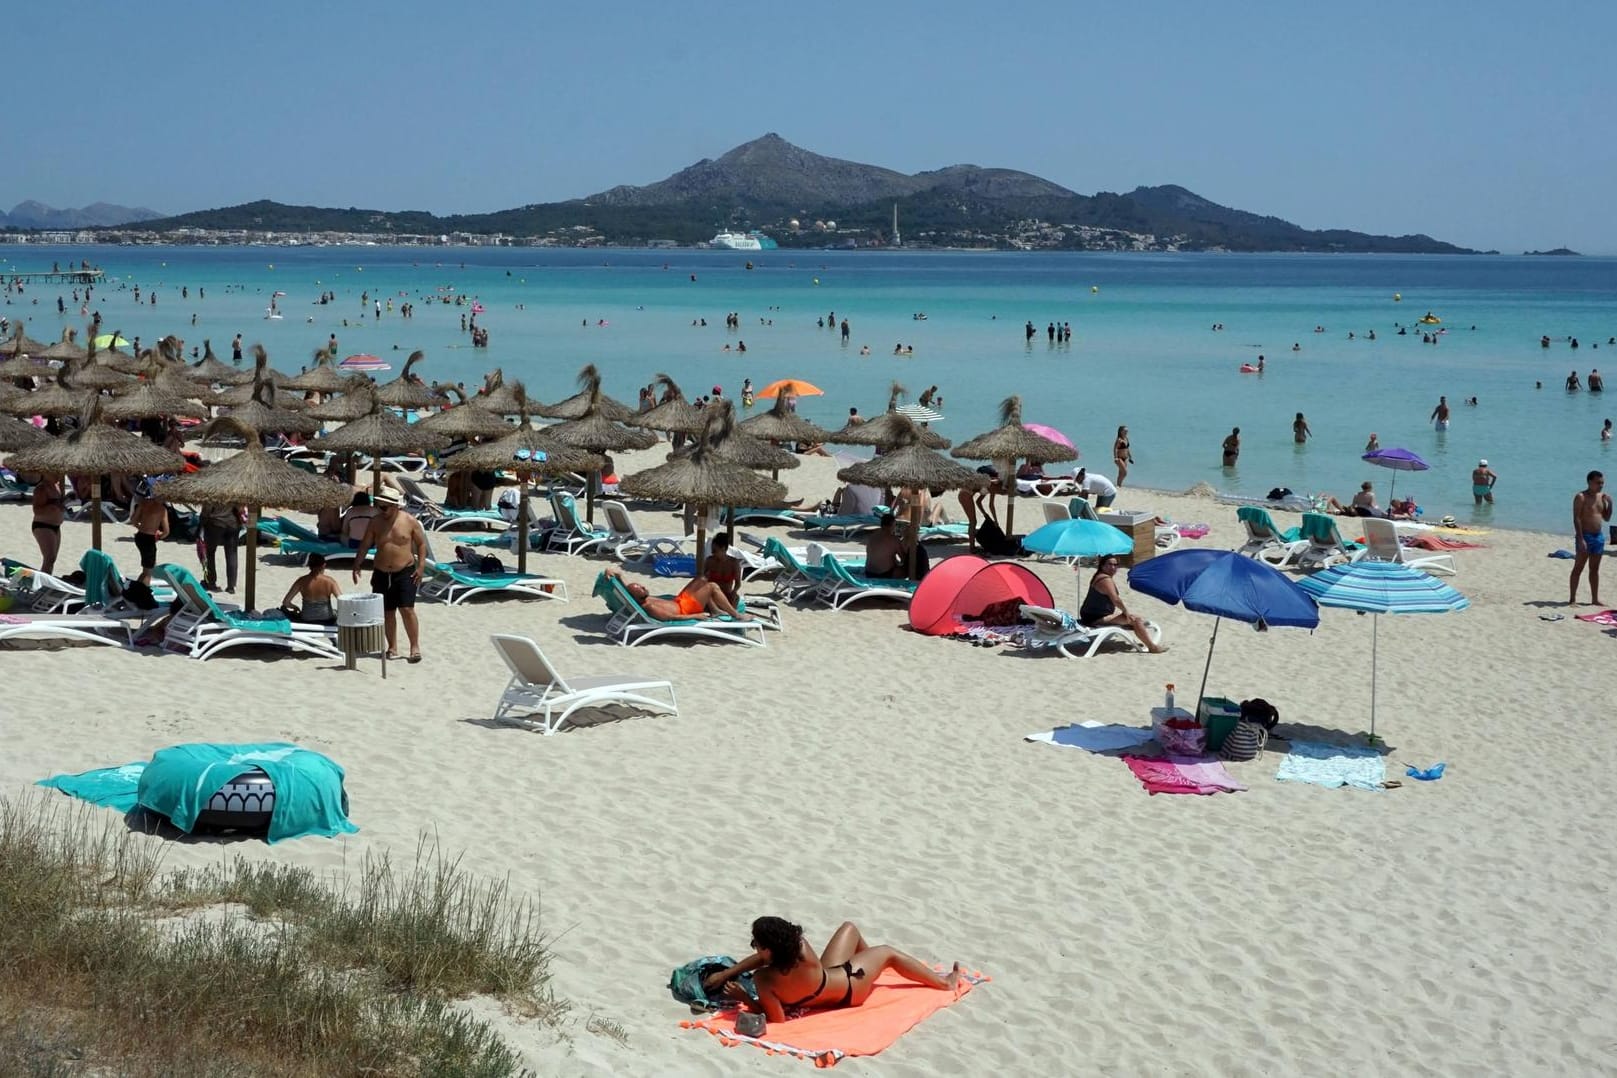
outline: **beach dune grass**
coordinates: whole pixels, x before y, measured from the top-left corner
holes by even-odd
[[[501,1076],[520,1073],[519,1057],[488,1027],[451,1002],[474,993],[494,996],[524,1013],[554,1020],[566,1009],[547,992],[548,954],[530,904],[511,901],[504,885],[477,882],[423,840],[414,867],[398,871],[383,858],[368,858],[355,878],[325,884],[305,869],[232,860],[216,868],[164,874],[161,847],[90,813],[45,798],[32,806],[0,801],[0,1014],[0,1073],[25,1075],[116,1074],[443,1075]]]

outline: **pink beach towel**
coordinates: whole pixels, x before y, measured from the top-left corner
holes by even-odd
[[[1210,525],[1204,523],[1178,524],[1176,530],[1181,537],[1191,539],[1198,539],[1206,536],[1211,530]]]
[[[1243,791],[1247,789],[1232,777],[1217,758],[1212,756],[1171,756],[1159,758],[1124,755],[1123,759],[1149,793],[1202,794]]]
[[[1576,619],[1604,626],[1617,627],[1617,610],[1607,609],[1596,613],[1576,615]]]
[[[870,997],[859,1007],[817,1011],[769,1025],[763,1037],[757,1038],[737,1034],[733,1016],[719,1015],[681,1022],[683,1028],[702,1029],[719,1038],[727,1047],[744,1044],[813,1061],[820,1068],[835,1066],[845,1056],[875,1055],[896,1042],[898,1038],[934,1012],[952,1004],[988,978],[980,973],[965,973],[957,994],[909,982],[890,969],[880,973]]]

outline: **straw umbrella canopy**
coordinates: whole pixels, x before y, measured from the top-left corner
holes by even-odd
[[[893,414],[893,423],[898,439],[879,457],[838,470],[837,476],[841,481],[883,488],[892,487],[918,489],[979,489],[987,483],[986,477],[952,461],[921,444],[920,431],[908,417]],[[911,499],[907,559],[912,580],[916,569],[915,551],[920,531],[920,505],[918,499]]]
[[[87,350],[72,339],[72,329],[63,328],[61,340],[44,349],[33,358],[53,360],[66,363],[84,360],[88,355]]]
[[[369,382],[357,381],[341,394],[304,409],[302,413],[318,420],[343,423],[352,421],[370,413],[375,389]]]
[[[105,419],[116,421],[151,418],[167,418],[176,417],[207,418],[208,410],[194,400],[178,396],[149,379],[129,385],[128,391],[104,403],[102,413]]]
[[[245,606],[250,610],[256,607],[255,597],[258,525],[262,508],[289,509],[314,513],[347,505],[351,497],[349,487],[307,473],[269,454],[262,446],[257,431],[233,416],[219,418],[208,424],[208,436],[224,431],[238,435],[246,442],[242,451],[190,474],[157,485],[157,494],[166,501],[198,505],[246,505],[248,509]]]
[[[224,363],[217,358],[212,349],[210,340],[204,340],[204,356],[198,363],[187,368],[185,372],[187,376],[203,384],[212,385],[237,386],[252,382],[254,378],[254,371]]]
[[[790,402],[793,398],[788,394],[783,393],[776,396],[774,406],[768,411],[742,421],[738,426],[740,431],[755,438],[776,442],[804,442],[816,445],[833,439],[832,433],[806,420],[799,418],[790,408]]]
[[[647,411],[636,414],[625,421],[627,425],[645,429],[690,435],[698,434],[704,429],[707,419],[704,410],[689,403],[680,388],[667,374],[659,373],[654,381],[664,389],[663,401]]]
[[[53,373],[53,380],[42,388],[0,400],[0,410],[15,416],[30,416],[61,417],[81,414],[88,408],[89,398],[96,396],[95,391],[88,391],[77,384],[76,372],[65,367]]]
[[[420,421],[415,427],[454,438],[500,437],[511,433],[512,427],[499,416],[486,410],[462,404],[446,408]]]
[[[7,339],[0,343],[0,356],[15,358],[19,355],[32,355],[45,351],[47,345],[26,336],[20,317],[13,337]]]
[[[342,372],[336,367],[328,350],[322,347],[314,353],[315,364],[312,368],[288,380],[283,388],[290,390],[327,394],[348,392],[356,385],[353,376]]]
[[[179,471],[185,464],[180,456],[146,439],[102,422],[100,398],[91,398],[77,429],[63,436],[18,452],[8,459],[7,464],[14,471],[31,474],[86,476],[96,480],[109,475],[160,475]],[[101,549],[101,489],[98,481],[92,484],[92,546]]]
[[[540,406],[535,410],[542,417],[567,421],[578,421],[590,417],[596,417],[609,422],[619,424],[627,422],[638,414],[635,410],[600,392],[600,375],[593,363],[581,369],[579,377],[580,392],[549,406]],[[643,444],[631,448],[646,448]]]
[[[386,454],[414,450],[429,451],[444,448],[451,441],[447,436],[424,430],[397,417],[383,407],[372,393],[369,412],[323,436],[312,446],[336,452],[349,452],[369,454],[373,457],[373,493],[379,492],[381,484],[381,469],[374,459]]]
[[[1009,474],[1000,476],[1007,498],[1007,517],[1004,529],[1007,535],[1013,535],[1014,511],[1016,496],[1015,477],[1017,461],[1024,460],[1038,465],[1077,459],[1077,449],[1059,443],[1027,429],[1021,422],[1021,396],[1011,395],[1001,402],[1001,426],[969,440],[952,451],[951,455],[957,458],[1010,463]]]
[[[490,374],[485,375],[485,386],[469,401],[475,406],[499,415],[518,415],[524,404],[530,412],[539,407],[539,402],[527,396],[524,387],[519,395],[520,382],[508,387],[504,382],[502,369],[497,368]]]
[[[620,479],[620,489],[634,496],[687,503],[695,510],[697,524],[696,565],[699,574],[706,554],[706,518],[709,508],[780,504],[787,494],[784,486],[742,466],[723,459],[715,449],[715,443],[723,442],[731,432],[733,414],[724,410],[716,410],[709,415],[708,424],[692,453],[679,456],[665,464]]]
[[[601,393],[599,371],[591,364],[580,370],[579,381],[583,388],[579,396],[585,397],[585,407],[580,417],[547,429],[547,436],[557,442],[594,453],[651,448],[658,440],[650,431],[632,429],[610,419],[603,406],[609,401]],[[597,467],[587,488],[587,520],[593,524],[594,495],[600,474]],[[549,414],[556,409],[540,409],[540,414]]]
[[[74,383],[81,388],[91,390],[127,390],[134,387],[136,381],[132,376],[110,368],[92,359],[79,364],[74,377]]]
[[[30,423],[8,416],[0,416],[0,451],[11,452],[40,445],[50,440],[51,436]]]
[[[268,365],[267,353],[261,344],[255,344],[252,349],[254,356],[254,368],[248,379],[251,385],[239,384],[220,392],[212,394],[209,403],[225,406],[241,406],[256,401],[281,410],[301,410],[304,405],[300,394],[281,390],[288,378]]]
[[[518,515],[518,572],[526,572],[528,548],[529,521],[527,483],[536,476],[595,471],[605,463],[597,455],[556,442],[548,437],[550,428],[535,428],[528,417],[523,386],[517,382],[511,388],[521,416],[521,425],[515,429],[507,428],[504,437],[468,448],[447,459],[443,466],[450,471],[504,471],[516,474],[519,482]],[[476,409],[456,408],[442,414],[447,415]]]
[[[868,445],[885,449],[898,445],[901,439],[919,439],[920,444],[929,449],[945,449],[951,444],[949,440],[927,429],[917,427],[911,419],[896,412],[898,401],[907,390],[895,381],[891,387],[887,411],[880,416],[857,424],[850,424],[830,435],[826,440],[834,443]]]
[[[708,448],[717,458],[749,468],[777,470],[798,468],[801,462],[798,456],[747,433],[734,423],[732,402],[725,400],[709,408],[729,416],[730,422],[722,427],[725,433],[709,444]],[[692,445],[670,453],[668,459],[689,456],[699,445]]]
[[[424,352],[419,350],[410,355],[398,377],[377,387],[376,392],[377,399],[386,406],[405,409],[438,407],[444,403],[444,399],[420,381],[418,376],[412,375],[412,368],[424,358]]]

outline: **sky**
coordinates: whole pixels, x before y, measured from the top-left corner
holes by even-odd
[[[0,205],[32,198],[60,208],[104,201],[176,213],[267,198],[285,203],[444,213],[490,211],[587,195],[621,183],[646,184],[770,131],[814,152],[912,172],[961,162],[1026,170],[1085,194],[1174,182],[1216,202],[1318,228],[1339,227],[1384,234],[1424,233],[1465,246],[1511,252],[1567,246],[1586,253],[1617,254],[1617,215],[1608,209],[1617,168],[1617,67],[1610,60],[1617,10],[1611,2],[1278,4],[1003,2],[876,0],[806,4],[670,2],[284,2],[247,7],[204,0],[144,3],[13,4],[2,18],[10,101]]]

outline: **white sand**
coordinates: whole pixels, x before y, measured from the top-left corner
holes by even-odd
[[[1445,779],[1377,793],[1274,782],[1278,754],[1230,767],[1251,791],[1212,797],[1147,796],[1120,761],[1023,742],[1023,734],[1088,719],[1142,724],[1170,680],[1187,699],[1200,679],[1211,620],[1128,592],[1129,605],[1164,625],[1170,654],[1040,659],[907,633],[899,609],[793,610],[766,650],[724,645],[613,647],[598,633],[603,607],[588,594],[600,561],[546,556],[535,563],[568,580],[572,602],[423,605],[425,664],[343,673],[325,660],[228,656],[209,661],[105,648],[1,653],[0,794],[30,797],[33,779],[139,759],[178,741],[290,738],[345,765],[359,834],[344,840],[167,844],[170,865],[197,865],[229,853],[335,870],[374,849],[408,860],[421,832],[538,901],[555,944],[554,988],[576,1008],[563,1032],[497,1015],[499,1026],[547,1074],[809,1073],[809,1066],[679,1029],[686,1012],[664,990],[670,968],[704,951],[744,952],[751,917],[772,912],[801,921],[816,942],[849,917],[873,940],[985,969],[994,982],[926,1022],[878,1059],[843,1062],[847,1074],[1572,1073],[1617,1071],[1617,1009],[1608,992],[1617,949],[1609,906],[1617,742],[1610,734],[1613,633],[1583,622],[1538,620],[1565,596],[1568,563],[1544,557],[1566,537],[1496,531],[1458,559],[1468,612],[1382,620],[1379,729],[1391,746],[1388,775],[1446,760]],[[1328,609],[1317,633],[1224,626],[1212,666],[1211,693],[1273,700],[1287,726],[1350,736],[1368,728],[1370,621]],[[682,705],[678,718],[638,717],[548,738],[486,723],[507,675],[486,640],[496,630],[532,634],[566,673],[624,672],[671,677]],[[1120,502],[1214,525],[1206,546],[1236,546],[1235,511],[1209,501],[1126,490]],[[0,552],[34,562],[27,508],[0,507]],[[788,479],[815,501],[834,487],[831,462],[816,459]],[[259,605],[273,605],[297,570],[263,563]],[[1074,601],[1069,572],[1038,566],[1061,604]],[[89,527],[66,527],[62,568],[75,566]],[[622,1023],[627,1045],[584,1028],[591,1014]],[[125,528],[108,529],[121,567],[137,562]],[[641,514],[642,531],[673,530],[673,517]],[[163,557],[194,566],[189,548],[166,546]],[[1020,500],[1020,520],[1037,523],[1037,505]],[[655,458],[620,459],[625,474]]]

